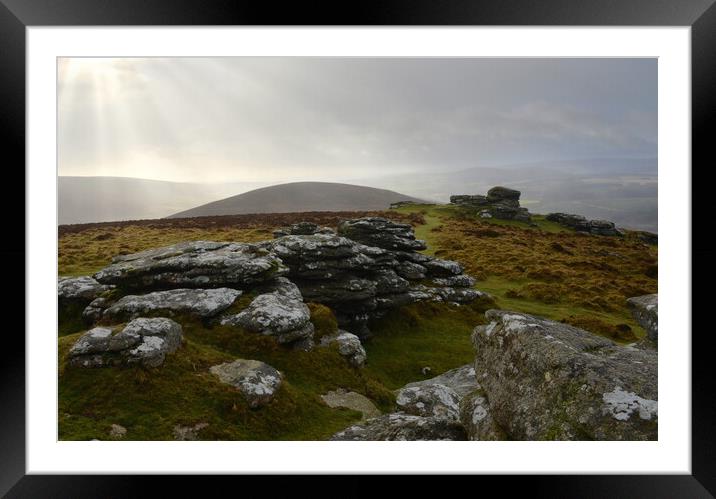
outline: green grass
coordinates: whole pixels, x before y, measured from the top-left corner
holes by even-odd
[[[365,369],[367,374],[376,378],[388,388],[397,389],[409,382],[428,378],[474,361],[474,351],[471,344],[470,336],[475,326],[484,323],[484,310],[493,306],[491,303],[480,302],[461,306],[432,303],[419,303],[390,312],[387,316],[372,323],[371,330],[375,335],[364,344],[368,357],[368,363]],[[421,371],[422,367],[431,367],[431,372],[427,377]]]
[[[511,297],[509,293],[520,289],[524,282],[507,280],[496,276],[492,276],[477,283],[476,288],[489,293],[496,299],[496,308],[506,309],[543,317],[557,321],[562,321],[572,323],[582,321],[582,324],[575,324],[598,334],[602,334],[619,342],[628,343],[636,339],[628,336],[624,337],[616,336],[618,330],[617,326],[624,324],[630,327],[636,338],[642,338],[646,336],[644,329],[639,325],[627,311],[611,312],[604,312],[574,305],[569,302],[565,303],[545,303],[538,300]],[[592,319],[590,324],[585,318]],[[584,327],[588,325],[592,327]]]
[[[424,223],[414,225],[416,239],[425,240],[428,247],[423,253],[428,254],[433,254],[434,248],[435,236],[432,229],[441,225],[443,215],[440,211],[439,205],[408,204],[390,210],[398,213],[405,214],[418,213],[422,215]]]
[[[426,224],[416,226],[416,233],[428,241],[431,253],[436,256],[461,262],[469,273],[479,280],[476,287],[495,296],[499,307],[533,314],[568,323],[621,342],[635,341],[645,334],[632,317],[626,305],[627,297],[657,292],[657,248],[644,245],[630,232],[624,237],[608,237],[584,235],[547,220],[541,215],[532,215],[532,223],[516,221],[478,218],[476,210],[447,205],[408,205],[397,209],[405,216],[415,213],[422,214]]]

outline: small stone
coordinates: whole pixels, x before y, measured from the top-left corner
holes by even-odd
[[[340,388],[334,391],[330,391],[320,397],[330,408],[342,407],[358,411],[363,414],[362,420],[380,416],[380,412],[370,399],[358,393]]]
[[[175,440],[180,441],[194,441],[199,440],[199,432],[203,429],[209,426],[208,423],[198,423],[193,426],[188,426],[176,425],[173,429],[173,435]]]
[[[126,428],[120,425],[116,424],[112,424],[109,433],[110,438],[115,439],[122,439],[126,436],[127,432]]]
[[[259,295],[253,300],[246,309],[237,314],[224,317],[221,321],[222,324],[243,327],[250,331],[257,332],[264,335],[276,337],[280,343],[289,343],[313,337],[314,327],[310,320],[310,311],[304,302],[291,293],[285,294],[275,292]]]
[[[257,408],[265,406],[272,400],[282,383],[282,374],[269,365],[259,361],[253,360],[238,359],[232,362],[217,365],[210,368],[210,372],[219,378],[221,382],[232,386],[240,391],[251,408]]]
[[[337,334],[321,338],[321,346],[327,346],[334,343],[338,345],[339,354],[348,360],[351,365],[358,368],[364,365],[367,357],[366,353],[358,336],[346,331],[339,330]]]

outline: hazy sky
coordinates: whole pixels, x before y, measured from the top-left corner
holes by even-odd
[[[657,59],[487,59],[297,58],[237,58],[61,59],[58,67],[59,129],[59,175],[120,176],[191,182],[238,181],[275,182],[302,180],[346,180],[406,172],[459,170],[472,167],[550,160],[601,157],[655,157],[657,152]]]

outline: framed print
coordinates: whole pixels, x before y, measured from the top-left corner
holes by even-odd
[[[331,9],[270,12],[254,5],[186,4],[169,12],[161,1],[134,8],[116,3],[103,9],[78,1],[56,6],[7,0],[2,4],[3,113],[8,143],[26,161],[25,344],[16,336],[4,381],[2,492],[11,497],[34,496],[49,488],[61,498],[128,488],[130,481],[98,476],[121,474],[529,474],[533,490],[552,496],[557,473],[565,476],[558,495],[710,496],[714,491],[712,377],[708,372],[709,335],[692,326],[692,258],[709,275],[711,248],[691,243],[694,221],[709,211],[693,209],[693,164],[711,154],[705,127],[713,118],[715,10],[711,2],[629,2],[568,8],[557,1],[527,7],[521,1],[363,6],[349,19]],[[8,247],[5,258],[18,260],[22,251]]]

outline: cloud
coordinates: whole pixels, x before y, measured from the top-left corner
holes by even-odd
[[[657,76],[655,59],[443,59],[273,58],[63,59],[58,70],[60,175],[115,175],[185,181],[228,181],[339,180],[396,172],[427,172],[455,170],[472,166],[586,157],[656,156]]]

